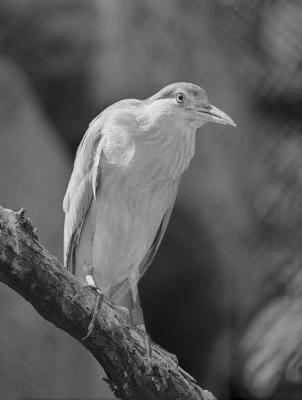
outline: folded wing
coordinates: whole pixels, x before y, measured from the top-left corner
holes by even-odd
[[[102,147],[102,120],[101,115],[92,121],[81,142],[77,151],[73,171],[67,189],[63,202],[63,209],[65,213],[64,236],[64,264],[70,271],[74,273],[75,264],[74,263],[74,253],[80,237],[82,225],[98,185],[100,174],[100,159]]]

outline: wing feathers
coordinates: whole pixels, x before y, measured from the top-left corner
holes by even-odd
[[[71,254],[70,247],[73,243],[75,238],[74,234],[82,224],[84,218],[89,208],[92,198],[92,189],[90,180],[89,175],[85,175],[82,180],[76,188],[73,188],[73,196],[68,198],[68,208],[65,212],[64,237],[64,263],[66,267],[70,270],[72,270],[74,266],[70,265],[69,255]],[[77,233],[80,235],[80,232]]]
[[[100,173],[100,160],[102,149],[102,136],[100,119],[98,118],[93,120],[85,134],[78,148],[73,170],[65,196],[63,202],[63,209],[65,213],[64,236],[64,264],[69,270],[74,271],[74,252],[80,237],[82,224],[93,198],[96,194]]]
[[[104,136],[103,136],[100,141],[97,148],[95,155],[95,160],[93,164],[91,175],[92,185],[93,195],[95,199],[96,197],[96,192],[99,180],[100,174],[100,164],[101,156],[103,148],[104,140]]]

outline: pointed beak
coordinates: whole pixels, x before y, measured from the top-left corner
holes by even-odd
[[[230,125],[236,127],[236,125],[234,121],[225,113],[216,107],[210,104],[201,107],[194,110],[200,113],[200,117],[205,121],[208,122],[212,122],[221,124]]]

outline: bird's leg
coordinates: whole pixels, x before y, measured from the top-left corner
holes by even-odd
[[[133,269],[130,276],[129,275],[128,281],[130,289],[131,299],[131,309],[130,311],[131,315],[131,319],[133,326],[143,331],[146,331],[145,327],[145,323],[143,314],[139,298],[138,288],[139,274],[137,270]]]
[[[140,302],[137,284],[139,281],[130,277],[129,280],[130,290],[132,299],[131,318],[134,327],[141,331],[144,335],[145,339],[145,347],[147,354],[147,360],[150,370],[151,366],[150,359],[152,355],[152,350],[151,341],[149,336],[146,331],[145,323],[143,313]]]
[[[90,267],[86,267],[84,268],[85,272],[85,279],[87,283],[88,284],[83,287],[88,287],[96,291],[97,297],[94,310],[93,315],[88,327],[87,334],[81,339],[83,340],[87,339],[91,334],[93,330],[97,316],[99,312],[102,301],[103,301],[104,295],[101,291],[96,285],[93,275],[93,268],[91,265]]]
[[[86,280],[88,286],[95,288],[97,290],[99,290],[96,285],[93,275],[93,267],[88,267],[90,268],[85,268],[85,272],[87,272],[85,276],[85,280]]]
[[[138,295],[139,294],[137,294],[134,301],[133,295],[132,298],[133,305],[131,311],[131,317],[133,326],[142,331],[146,333],[145,323],[143,313]]]
[[[107,293],[106,296],[107,299],[108,297],[110,304],[110,306],[122,316],[125,321],[121,324],[125,326],[129,326],[130,321],[129,308],[126,306],[114,303],[114,296],[116,288],[115,287],[111,287]],[[123,300],[122,303],[123,304]]]

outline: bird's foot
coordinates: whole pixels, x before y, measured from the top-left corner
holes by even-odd
[[[71,302],[73,302],[80,297],[82,293],[86,290],[91,291],[89,290],[93,290],[97,295],[104,296],[101,290],[95,286],[88,284],[84,284],[79,291],[75,294],[71,300]]]
[[[86,340],[91,334],[94,328],[97,317],[98,314],[103,300],[104,299],[104,295],[101,290],[97,287],[94,279],[91,273],[86,275],[86,280],[87,284],[83,286],[82,287],[78,293],[76,294],[72,300],[74,302],[75,298],[79,297],[84,290],[93,290],[96,294],[96,300],[92,318],[89,324],[88,328],[87,333],[81,340]]]
[[[95,324],[101,305],[104,298],[104,294],[98,288],[89,286],[91,288],[96,291],[97,295],[94,309],[92,318],[89,324],[87,331],[87,334],[80,340],[85,340],[92,334]],[[85,286],[88,287],[88,286],[89,285]]]
[[[146,333],[146,329],[141,308],[140,309],[140,306],[131,310],[131,323],[132,327],[136,330],[142,335],[144,340],[144,344],[143,346],[146,352],[146,356],[145,359],[147,368],[147,372],[151,372],[152,369],[151,364],[152,350],[151,339],[147,332]]]
[[[144,343],[143,346],[145,350],[145,358],[144,356],[146,366],[147,368],[147,373],[151,372],[152,368],[151,364],[152,352],[152,343],[151,339],[149,335],[146,331],[145,325],[143,324],[138,325],[134,326],[135,329],[140,332],[143,336]]]
[[[89,324],[87,332],[87,334],[80,340],[84,340],[88,338],[91,334],[93,330],[97,316],[104,298],[104,294],[102,293],[100,289],[95,286],[90,285],[86,284],[75,294],[71,301],[73,303],[76,299],[80,297],[84,290],[93,290],[96,294],[96,300],[92,318]]]
[[[144,338],[144,347],[146,350],[146,351],[148,358],[151,358],[152,356],[152,341],[149,335],[146,331],[145,325],[143,324],[139,324],[141,325],[136,325],[135,327],[139,332],[143,334]]]
[[[131,318],[132,326],[136,329],[146,337],[146,345],[145,347],[150,358],[152,356],[152,352],[151,341],[150,336],[147,334],[144,319],[142,310],[140,304],[139,304],[131,310]]]
[[[130,323],[130,314],[128,308],[114,303],[110,303],[110,304],[115,311],[121,316],[121,323],[123,327],[129,327]]]
[[[95,291],[97,296],[94,310],[93,315],[88,327],[87,334],[81,339],[83,340],[87,339],[91,334],[94,328],[96,319],[100,309],[100,307],[104,298],[104,294],[102,292],[97,286],[95,280],[93,276],[93,267],[91,267],[87,269],[85,278],[87,283],[83,288],[90,288],[94,291]]]

